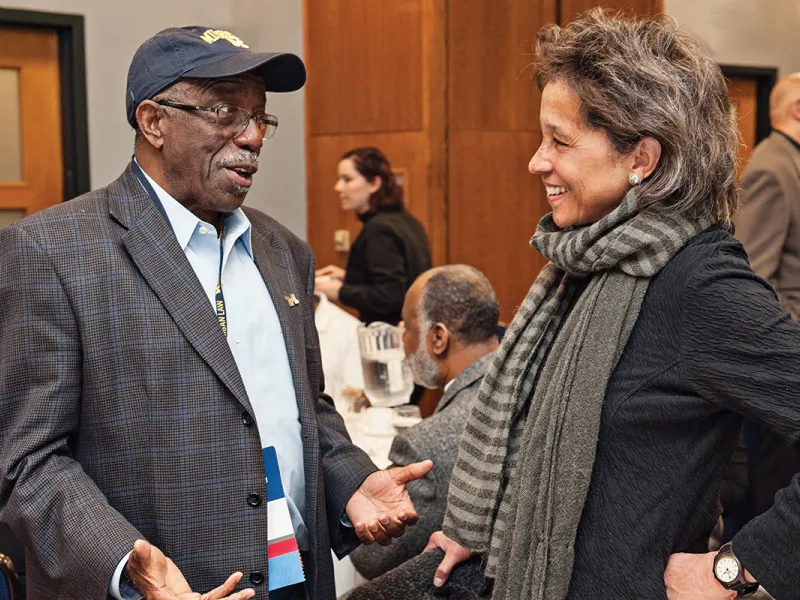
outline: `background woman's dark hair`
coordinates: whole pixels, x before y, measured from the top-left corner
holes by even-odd
[[[376,177],[380,178],[381,186],[370,196],[369,203],[371,212],[394,211],[403,210],[404,206],[402,189],[397,182],[385,155],[377,147],[358,147],[350,150],[343,154],[340,160],[349,159],[353,161],[356,170],[366,179],[372,183]]]

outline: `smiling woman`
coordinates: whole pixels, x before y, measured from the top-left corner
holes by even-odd
[[[739,130],[728,105],[725,78],[702,45],[665,15],[636,20],[595,8],[565,26],[547,26],[539,32],[534,66],[541,97],[542,142],[528,168],[542,178],[553,211],[541,220],[530,244],[549,260],[510,325],[466,424],[450,485],[443,531],[433,535],[427,548],[446,552],[433,573],[430,557],[407,562],[351,598],[430,598],[454,574],[450,596],[462,598],[577,600],[589,598],[726,599],[755,590],[754,576],[776,597],[795,597],[800,563],[784,551],[800,537],[800,477],[776,497],[776,507],[740,531],[718,557],[708,551],[708,537],[718,517],[717,493],[739,435],[743,414],[766,425],[794,444],[800,443],[800,412],[795,395],[800,386],[800,328],[782,311],[771,288],[752,273],[741,245],[731,235],[730,220],[738,201],[735,178]],[[481,571],[482,586],[459,569]]]

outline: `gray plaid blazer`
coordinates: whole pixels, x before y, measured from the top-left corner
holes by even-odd
[[[356,569],[367,579],[376,578],[422,552],[433,532],[441,530],[446,508],[450,480],[459,449],[459,441],[485,375],[496,353],[492,352],[475,361],[457,376],[437,405],[433,415],[394,438],[389,457],[394,465],[402,466],[428,459],[434,460],[434,467],[426,477],[408,484],[409,495],[419,515],[419,522],[386,547],[374,544],[357,548],[350,557]]]
[[[247,585],[250,573],[267,574],[267,504],[249,505],[249,494],[266,495],[261,446],[250,403],[232,355],[201,286],[166,220],[143,190],[129,167],[112,185],[41,212],[0,230],[0,506],[0,517],[26,545],[29,600],[104,599],[114,569],[138,537],[151,541],[175,561],[194,589],[204,592],[222,583],[231,572],[242,571]],[[252,246],[256,262],[279,314],[293,375],[302,429],[310,549],[304,562],[309,590],[313,600],[331,600],[335,597],[331,547],[340,557],[358,545],[353,531],[339,524],[347,501],[374,466],[364,452],[353,446],[331,400],[324,393],[313,300],[314,259],[308,246],[276,222],[258,211],[245,209],[252,224]],[[259,600],[268,598],[266,582],[255,586]],[[301,303],[290,307],[284,297],[293,292]]]

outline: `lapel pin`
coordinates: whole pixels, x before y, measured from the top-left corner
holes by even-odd
[[[298,299],[294,293],[290,293],[292,294],[285,296],[285,298],[290,307],[292,307],[300,303]]]

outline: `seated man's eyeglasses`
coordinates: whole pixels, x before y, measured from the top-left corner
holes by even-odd
[[[276,116],[261,112],[253,114],[242,108],[226,104],[222,104],[212,107],[207,107],[187,104],[165,100],[157,100],[158,105],[179,109],[215,113],[217,125],[222,128],[231,132],[231,137],[237,137],[245,130],[252,118],[262,134],[262,140],[272,138],[278,126],[278,120]]]

